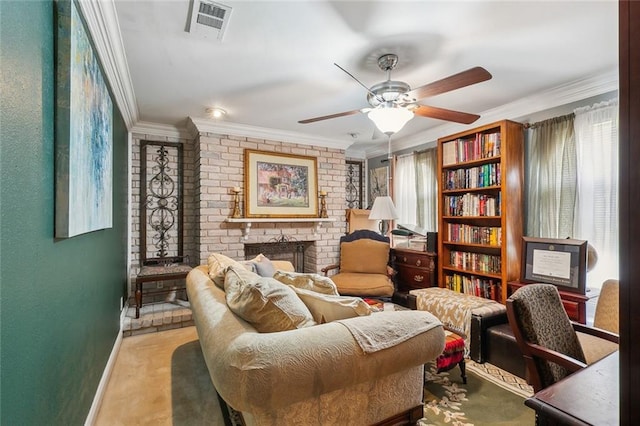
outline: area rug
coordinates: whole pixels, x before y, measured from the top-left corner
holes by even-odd
[[[425,369],[425,375],[424,418],[418,421],[418,426],[438,426],[442,425],[461,426],[505,425],[535,425],[534,411],[524,405],[525,396],[521,393],[514,393],[515,387],[509,390],[503,385],[496,384],[497,378],[488,379],[491,374],[482,377],[477,371],[482,364],[477,364],[469,362],[471,368],[467,368],[467,384],[462,384],[461,376],[458,368],[437,374],[435,364],[426,364]]]

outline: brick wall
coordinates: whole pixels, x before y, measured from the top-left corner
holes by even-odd
[[[132,235],[131,276],[135,277],[139,269],[140,259],[140,144],[142,140],[175,142],[184,143],[184,253],[188,255],[193,265],[205,263],[210,253],[219,252],[233,258],[240,259],[244,258],[244,243],[267,242],[283,234],[294,238],[299,241],[314,241],[314,248],[308,251],[307,268],[317,272],[323,267],[336,262],[338,258],[338,240],[345,231],[344,221],[346,168],[344,150],[227,135],[200,133],[192,139],[161,137],[148,134],[134,133],[132,139]],[[328,191],[327,208],[329,217],[336,221],[324,223],[318,234],[314,223],[252,223],[247,240],[243,238],[242,224],[224,222],[231,214],[233,207],[233,196],[229,190],[237,185],[244,192],[244,148],[317,157],[318,189]],[[241,200],[241,209],[244,215],[244,206]]]
[[[199,216],[198,250],[200,263],[204,263],[211,252],[220,252],[230,257],[239,259],[244,257],[244,243],[268,242],[282,234],[293,237],[299,241],[314,241],[315,250],[309,253],[311,265],[315,265],[315,273],[324,266],[334,263],[338,257],[338,239],[345,231],[344,221],[345,177],[345,156],[343,150],[295,144],[227,135],[200,133],[195,142],[195,152],[196,174],[195,194],[199,204],[198,212]],[[228,191],[237,185],[244,192],[244,149],[312,156],[317,158],[318,189],[327,191],[327,210],[330,218],[335,218],[336,222],[324,223],[321,231],[316,234],[314,223],[252,223],[247,240],[243,239],[242,224],[224,222],[232,213],[233,203],[233,195]],[[241,201],[241,209],[244,214],[244,206]]]

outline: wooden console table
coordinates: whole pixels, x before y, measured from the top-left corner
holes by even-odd
[[[140,310],[142,303],[142,287],[144,282],[157,282],[181,279],[184,279],[192,268],[191,266],[180,263],[175,264],[146,266],[142,266],[135,280],[136,290],[135,289],[136,312],[135,318],[139,318]],[[161,291],[156,291],[152,293],[166,293],[172,290],[170,289],[165,289]]]
[[[586,324],[586,302],[591,299],[599,295],[599,291],[590,288],[586,295],[564,291],[558,291],[564,308],[571,320],[582,324]],[[523,282],[516,281],[508,283],[509,296],[511,294],[521,287],[528,284]]]
[[[538,392],[532,397],[526,400],[524,404],[536,411],[536,425],[619,425],[619,352],[616,351],[599,361]]]

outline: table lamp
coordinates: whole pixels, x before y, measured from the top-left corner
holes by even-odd
[[[399,218],[392,200],[390,196],[378,196],[375,200],[373,206],[369,215],[369,219],[380,220],[380,233],[385,236],[388,233],[389,227],[388,221]]]

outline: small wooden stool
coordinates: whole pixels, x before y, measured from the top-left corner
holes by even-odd
[[[465,342],[463,338],[457,334],[447,330],[445,330],[445,347],[443,352],[436,360],[436,365],[438,373],[450,370],[457,365],[460,367],[463,384],[467,383],[466,371],[464,354],[465,350]]]

